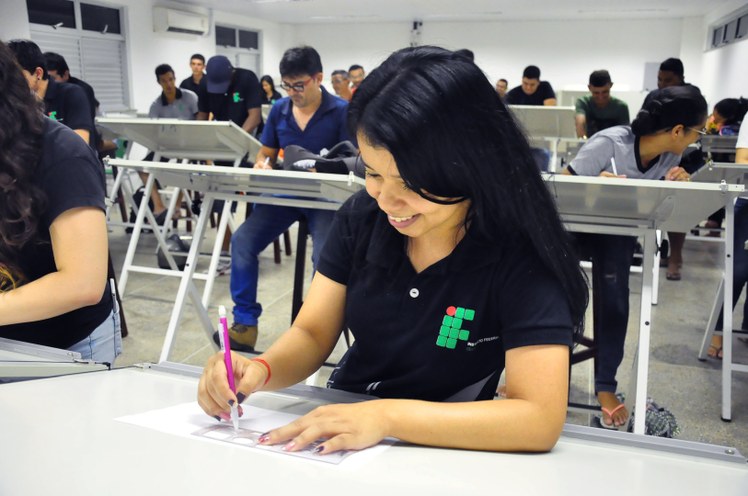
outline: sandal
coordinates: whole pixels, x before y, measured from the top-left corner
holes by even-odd
[[[613,416],[616,412],[625,407],[624,402],[615,407],[614,409],[610,410],[604,407],[600,408],[604,415],[600,418],[600,423],[603,428],[616,430],[625,425],[628,421],[628,419],[620,426],[615,425],[613,418]],[[605,415],[607,415],[610,420],[610,424],[605,421]]]
[[[722,360],[723,358],[722,352],[723,350],[722,346],[716,346],[712,344],[710,344],[707,352],[707,356],[711,358],[716,358],[714,359]],[[712,350],[714,350],[713,354]]]

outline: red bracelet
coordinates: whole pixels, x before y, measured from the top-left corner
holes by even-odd
[[[260,358],[251,358],[250,361],[258,362],[259,363],[263,365],[267,370],[267,376],[263,386],[267,385],[267,384],[270,380],[272,375],[271,368],[267,362],[264,359]]]

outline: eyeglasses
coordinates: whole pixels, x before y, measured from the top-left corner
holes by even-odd
[[[705,127],[701,129],[697,129],[692,127],[687,128],[689,129],[703,136],[703,135],[707,135],[707,132]]]
[[[290,84],[281,80],[280,87],[286,91],[293,91],[298,93],[304,91],[306,85],[314,79],[310,78],[305,81],[301,81]]]

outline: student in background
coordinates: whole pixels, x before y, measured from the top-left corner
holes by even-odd
[[[37,101],[28,89],[28,73],[23,73],[10,50],[0,42],[0,140],[0,242],[0,337],[12,339],[80,352],[84,359],[112,363],[121,350],[119,318],[107,279],[107,232],[104,201],[105,195],[103,170],[93,150],[68,128],[44,116]]]
[[[200,94],[201,84],[204,84],[205,68],[205,59],[202,54],[196,53],[190,59],[190,67],[192,74],[190,77],[184,79],[179,86],[182,89],[188,89],[196,94]]]
[[[288,92],[288,97],[280,100],[272,107],[260,141],[262,146],[255,160],[254,168],[271,169],[275,165],[280,151],[289,145],[298,145],[317,155],[324,148],[330,149],[340,142],[349,140],[346,123],[347,102],[328,93],[321,84],[323,78],[322,63],[316,49],[304,46],[286,50],[279,65],[282,80],[281,87]],[[232,266],[230,288],[234,305],[233,312],[234,322],[229,332],[232,350],[253,351],[258,337],[258,322],[263,307],[257,300],[259,272],[259,254],[294,223],[303,218],[307,221],[312,240],[312,262],[316,267],[333,218],[333,211],[298,207],[288,207],[266,204],[255,204],[252,213],[231,237]],[[218,333],[213,337],[218,343]]]
[[[506,96],[508,88],[508,80],[502,78],[496,81],[496,90],[499,96],[502,100],[504,100]]]
[[[99,107],[99,103],[95,96],[95,92],[91,85],[80,79],[72,76],[70,73],[68,64],[62,55],[52,52],[45,52],[44,54],[48,75],[59,83],[70,83],[82,88],[88,98],[92,120],[95,119],[97,110]]]
[[[672,281],[677,281],[681,280],[681,269],[683,264],[682,251],[686,236],[685,233],[668,232],[669,250],[669,257],[661,259],[661,265],[667,267],[666,274],[666,279]],[[669,58],[662,62],[659,68],[657,79],[657,85],[659,89],[682,86],[691,86],[698,90],[698,88],[685,81],[684,72],[684,66],[681,60],[676,58]],[[694,160],[692,156],[686,157],[683,165],[694,162],[704,164],[701,159],[699,150],[693,150],[692,153],[699,154],[698,160]],[[650,103],[657,90],[649,93],[645,99],[642,108],[647,107]],[[692,173],[694,168],[687,166]]]
[[[309,292],[292,327],[259,360],[232,354],[238,395],[229,390],[222,353],[211,357],[200,381],[197,400],[207,414],[227,419],[230,402],[240,401],[257,390],[274,390],[295,384],[319,368],[333,349],[344,327],[357,338],[328,381],[331,388],[371,395],[372,401],[321,407],[289,425],[262,435],[261,444],[283,444],[288,451],[302,450],[315,439],[327,439],[314,450],[320,454],[368,447],[389,436],[413,443],[445,447],[499,451],[548,451],[555,445],[565,421],[568,392],[570,347],[575,329],[581,330],[587,299],[587,285],[549,193],[534,164],[527,141],[482,71],[467,59],[444,49],[426,46],[399,50],[369,75],[350,104],[349,129],[357,135],[366,174],[366,190],[353,195],[337,213]],[[507,400],[493,401],[499,376],[506,369]]]
[[[682,181],[690,181],[690,175],[680,166],[682,153],[702,135],[708,107],[698,89],[692,86],[664,88],[653,95],[648,105],[640,111],[630,126],[618,126],[599,131],[584,145],[564,173],[576,175]],[[593,268],[593,311],[595,339],[597,350],[595,377],[595,391],[603,413],[601,426],[609,428],[626,426],[630,415],[616,396],[617,383],[616,374],[623,357],[629,312],[629,272],[636,238],[631,236],[592,234],[577,235],[579,242],[591,251]]]
[[[505,103],[512,105],[518,105],[553,106],[557,104],[556,96],[550,83],[540,80],[540,70],[537,66],[531,65],[524,68],[522,79],[522,84],[512,89],[506,94]]]
[[[590,137],[598,131],[619,125],[626,125],[630,123],[628,107],[626,103],[610,95],[610,91],[613,85],[609,72],[605,70],[597,70],[590,73],[588,88],[591,94],[578,99],[576,103],[576,121],[577,137],[582,138]]]
[[[44,104],[45,114],[50,118],[60,122],[74,131],[87,143],[91,145],[94,126],[94,122],[86,94],[80,87],[67,83],[58,83],[54,78],[50,78],[46,68],[46,61],[40,49],[34,42],[27,40],[11,40],[8,45],[22,69],[30,88]]]
[[[739,299],[744,288],[748,282],[748,252],[745,247],[748,242],[748,200],[739,197],[735,204],[733,257],[733,309]],[[748,164],[748,125],[742,125],[739,129],[738,139],[736,145],[735,163]],[[722,359],[723,339],[722,335],[714,335],[707,352],[708,356],[713,358]],[[748,300],[743,306],[743,317],[740,329],[748,331]],[[724,314],[720,313],[715,329],[719,330],[723,329],[722,320]],[[748,118],[748,114],[744,114],[742,119],[743,123]]]
[[[350,78],[352,87],[351,86],[352,95],[356,91],[366,76],[364,68],[361,65],[355,64],[350,66],[348,70],[348,74]]]
[[[334,70],[331,75],[331,83],[336,95],[349,102],[353,95],[350,86],[350,79],[347,71],[341,70]]]
[[[261,96],[262,104],[271,105],[282,98],[281,94],[276,90],[272,77],[268,75],[264,75],[260,80],[262,91]]]
[[[198,110],[198,95],[188,89],[181,89],[176,87],[176,80],[173,68],[167,64],[161,64],[155,68],[156,79],[162,90],[160,94],[152,103],[149,110],[148,118],[162,118],[188,120],[195,120]],[[158,189],[154,187],[151,193],[151,199],[153,203],[153,212],[158,225],[164,225],[167,208],[163,202]],[[141,181],[145,184],[148,178],[148,173],[138,172]],[[148,161],[154,159],[154,152],[150,152],[144,160]],[[168,157],[162,157],[162,161],[168,160]],[[180,215],[176,211],[175,216]]]

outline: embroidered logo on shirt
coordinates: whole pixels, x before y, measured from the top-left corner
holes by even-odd
[[[243,97],[242,99],[239,92],[234,92],[232,96],[234,104],[235,103],[239,103],[237,102],[243,101]]]
[[[473,321],[475,316],[475,310],[462,307],[449,306],[446,310],[446,313],[443,317],[436,343],[437,346],[455,350],[458,341],[468,341],[470,335],[470,331],[463,328],[463,324],[469,321]]]
[[[50,111],[48,115],[50,119],[57,121],[57,111]]]

